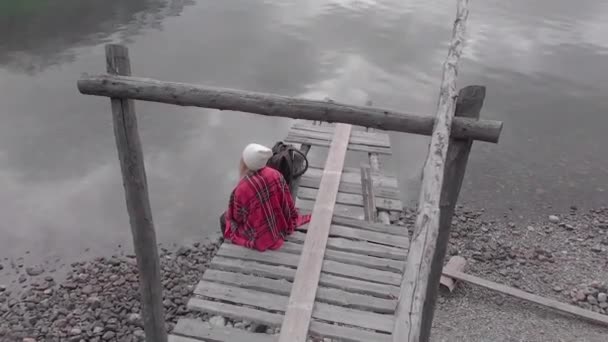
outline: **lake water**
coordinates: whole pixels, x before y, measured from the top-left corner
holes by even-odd
[[[29,251],[32,262],[77,256],[90,248],[89,254],[106,253],[120,244],[130,246],[130,235],[113,136],[109,99],[80,95],[75,84],[81,73],[104,73],[104,43],[125,43],[131,51],[133,73],[139,76],[316,98],[328,97],[357,104],[369,97],[378,106],[431,115],[435,109],[439,81],[455,14],[455,1],[361,0],[195,0],[23,0],[1,2],[0,13],[0,257],[18,257]],[[472,0],[467,42],[458,85],[481,84],[488,87],[482,117],[505,121],[500,144],[475,143],[461,197],[463,203],[486,208],[497,215],[513,209],[513,215],[534,216],[576,205],[585,208],[607,205],[608,188],[608,142],[608,20],[608,2],[593,0],[568,1],[564,0]],[[221,112],[137,102],[137,108],[146,159],[154,217],[160,241],[179,243],[217,231],[217,218],[235,181],[237,160],[242,147],[251,140],[270,145],[285,135],[291,121],[229,112]],[[407,203],[417,198],[422,163],[428,140],[422,137],[393,133],[394,161],[386,166],[399,176]]]

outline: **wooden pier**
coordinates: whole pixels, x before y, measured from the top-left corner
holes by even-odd
[[[484,86],[469,86],[457,91],[456,84],[457,67],[464,43],[464,28],[468,15],[468,0],[457,0],[457,15],[441,83],[437,111],[432,115],[418,115],[396,110],[323,101],[316,101],[283,96],[132,77],[128,51],[123,45],[109,45],[106,49],[107,75],[82,76],[77,84],[81,94],[111,97],[114,129],[139,272],[143,319],[147,342],[242,341],[304,342],[311,336],[347,341],[428,342],[453,213],[465,172],[473,140],[497,143],[502,129],[502,122],[478,119],[485,96]],[[299,144],[305,154],[312,148],[325,147],[330,149],[326,161],[310,168],[292,188],[297,195],[297,207],[302,211],[312,213],[311,223],[290,235],[282,249],[261,253],[224,242],[197,286],[188,304],[190,309],[280,328],[279,335],[256,333],[232,327],[217,327],[197,320],[181,319],[170,337],[166,331],[156,238],[148,194],[146,175],[133,100],[138,100],[243,112],[304,120],[295,123],[286,137],[287,142]],[[416,222],[410,239],[405,227],[390,225],[390,216],[403,210],[397,180],[382,170],[379,156],[390,157],[391,145],[386,131],[430,135],[431,140],[424,168]],[[368,163],[356,168],[344,166],[346,151],[367,155]],[[312,125],[312,120],[335,124]]]
[[[318,284],[314,281],[304,288],[313,292],[314,302],[312,308],[309,335],[332,338],[343,341],[389,341],[393,325],[394,314],[409,243],[406,230],[400,226],[393,226],[365,220],[366,205],[364,189],[371,189],[372,195],[381,205],[368,209],[400,213],[402,208],[396,179],[379,172],[371,172],[371,177],[362,182],[361,170],[343,167],[336,183],[322,181],[326,171],[337,161],[328,157],[326,169],[311,168],[301,177],[296,207],[305,212],[313,211],[313,217],[319,217],[311,200],[317,197],[318,192],[331,192],[332,187],[338,190],[325,249],[321,249],[321,267]],[[279,251],[267,251],[262,253],[226,243],[222,245],[194,292],[195,296],[188,303],[189,309],[277,328],[283,324],[291,293],[297,278],[297,270],[301,261],[312,258],[314,254],[302,252],[307,250],[306,241],[323,238],[321,230],[312,222],[293,234]],[[340,145],[374,158],[377,151],[390,155],[390,145],[387,133],[354,130],[341,138],[334,134],[335,126],[317,126],[299,122],[290,131],[287,140],[294,143],[332,147]],[[234,328],[218,327],[191,319],[182,319],[176,326],[169,341],[278,341],[280,336],[256,333]],[[287,333],[288,340],[297,341],[293,334]],[[304,280],[313,275],[304,272]],[[364,165],[363,169],[371,170],[371,165]],[[375,192],[383,194],[374,197]]]

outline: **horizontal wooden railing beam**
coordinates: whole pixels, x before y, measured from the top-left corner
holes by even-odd
[[[383,130],[428,135],[432,134],[435,121],[434,117],[417,115],[374,107],[348,105],[339,103],[310,100],[278,95],[163,81],[136,77],[112,75],[83,75],[78,82],[78,90],[84,94],[119,98],[123,98],[187,106],[246,112],[270,116],[319,121],[344,123]],[[502,129],[502,122],[490,120],[476,120],[465,118],[454,118],[451,137],[469,139],[497,143]]]

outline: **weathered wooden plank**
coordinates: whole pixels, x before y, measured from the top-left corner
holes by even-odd
[[[330,233],[332,236],[336,236],[353,239],[371,242],[406,249],[409,247],[409,240],[407,237],[382,233],[336,225],[332,225]]]
[[[351,151],[357,152],[361,152],[376,153],[386,155],[391,155],[392,153],[391,148],[372,146],[359,144],[349,143],[347,149]],[[289,133],[285,140],[286,142],[291,143],[309,144],[310,145],[324,147],[330,147],[330,141],[318,139],[307,138],[290,134]]]
[[[511,296],[516,298],[521,299],[564,313],[575,316],[586,321],[607,326],[608,326],[608,316],[588,310],[564,303],[560,302],[556,300],[536,295],[511,287],[461,272],[445,270],[444,274],[449,277],[463,281]]]
[[[365,230],[333,224],[330,229],[330,236],[335,237],[340,237],[357,240],[364,241],[406,249],[409,247],[409,240],[406,236],[394,235],[378,232]],[[305,232],[308,228],[308,225],[303,225],[297,229]]]
[[[334,215],[348,218],[357,219],[363,219],[364,217],[363,208],[359,206],[348,205],[342,204],[334,204],[333,213]],[[296,207],[304,214],[312,213],[317,202],[313,201],[299,198],[296,201]]]
[[[372,222],[376,221],[376,208],[375,197],[373,189],[373,181],[371,175],[371,168],[368,166],[361,166],[362,198],[364,213],[364,217],[365,221]]]
[[[176,336],[171,338],[172,341],[181,342],[205,341],[210,342],[277,342],[277,337],[272,335],[261,333],[255,333],[241,329],[226,327],[219,327],[199,320],[185,318],[178,321],[172,333],[181,337]],[[186,339],[179,339],[183,336],[184,337],[197,339],[198,340]]]
[[[351,139],[355,138],[358,139],[363,139],[377,142],[384,145],[390,145],[390,139],[388,134],[384,132],[379,131],[371,132],[364,130],[358,130],[353,128],[351,135]],[[302,132],[311,132],[320,134],[324,134],[333,135],[334,127],[330,126],[314,125],[307,123],[297,122],[290,128]]]
[[[374,190],[377,200],[384,198],[400,200],[400,196],[399,189],[395,187],[382,187],[375,185]],[[356,184],[341,181],[339,187],[339,192],[343,193],[352,194],[362,194],[362,187],[360,183]],[[317,189],[319,188],[320,180],[319,178],[303,175],[300,179],[300,186],[310,188]]]
[[[336,204],[342,204],[356,206],[362,206],[363,200],[363,196],[360,194],[352,194],[339,192],[337,197]],[[381,208],[390,211],[403,211],[403,205],[401,200],[382,198],[376,198],[376,207],[380,209]],[[306,200],[315,200],[318,193],[318,189],[302,187],[300,187],[296,197]]]
[[[388,225],[380,223],[374,223],[357,220],[350,219],[339,217],[334,217],[332,223],[339,225],[361,229],[382,232],[389,234],[403,236],[407,236],[408,234],[406,227],[399,226],[393,225]]]
[[[319,287],[317,291],[316,301],[360,310],[393,314],[396,306],[396,299],[391,300],[358,294],[353,293],[333,288]],[[279,280],[256,276],[237,273],[214,270],[207,270],[203,276],[203,280],[221,283],[248,289],[272,293],[286,296],[290,294],[292,283],[284,279]]]
[[[393,285],[398,285],[402,282],[400,275],[390,272],[353,265],[349,265],[331,260],[324,260],[322,263],[322,270],[324,273],[337,275],[352,278]],[[218,250],[217,255],[219,256],[252,261],[274,265],[293,267],[297,267],[301,257],[297,255],[293,254],[276,251],[267,251],[263,253],[253,250],[229,244],[225,244]]]
[[[244,306],[224,303],[196,298],[190,298],[188,305],[188,309],[215,314],[239,320],[246,320],[257,323],[273,326],[277,326],[281,324],[283,318],[282,314],[273,313]],[[340,339],[340,341],[353,342],[367,342],[371,341],[386,342],[390,341],[390,335],[372,332],[366,330],[325,323],[313,319],[310,325],[310,333],[319,336]]]
[[[111,98],[113,124],[128,212],[139,274],[144,329],[148,342],[166,342],[168,338],[165,325],[162,288],[159,261],[156,238],[149,198],[143,152],[137,126],[137,120],[133,101],[119,98]],[[130,62],[127,48],[120,45],[106,45],[106,63],[107,72],[111,74],[127,75],[131,74]]]
[[[83,94],[132,99],[172,104],[183,106],[192,106],[225,110],[246,112],[276,117],[285,117],[317,121],[336,122],[393,131],[427,135],[432,134],[436,119],[432,116],[404,113],[386,109],[347,105],[335,102],[318,101],[231,89],[226,89],[181,83],[161,81],[145,78],[109,75],[83,75],[78,81],[78,89]],[[452,131],[454,138],[468,138],[497,143],[502,127],[502,122],[488,120],[478,121],[463,118],[455,120]]]
[[[405,260],[408,251],[405,249],[398,248],[361,241],[355,241],[342,238],[328,238],[327,248],[342,251],[350,252],[379,257],[387,258],[395,260]],[[288,241],[295,242],[303,242],[305,238],[305,234],[299,232],[295,232],[288,237]]]
[[[330,249],[326,249],[325,254],[325,259],[337,261],[347,264],[357,265],[401,274],[405,265],[405,261],[399,261],[395,260],[364,255],[353,253],[339,251]],[[285,242],[280,251],[300,255],[302,250],[302,246],[303,245],[291,242]]]
[[[443,68],[443,74],[436,116],[436,123],[431,138],[428,155],[423,170],[423,177],[418,206],[418,214],[414,231],[411,241],[395,317],[395,324],[392,337],[394,342],[427,342],[430,336],[433,308],[435,300],[432,289],[438,286],[439,278],[443,264],[437,257],[437,247],[440,225],[440,202],[444,180],[445,168],[452,127],[452,123],[455,110],[457,64],[463,49],[465,25],[468,15],[468,0],[458,0],[457,18],[454,24],[453,35],[447,59]]]
[[[372,172],[372,179],[376,187],[388,187],[398,189],[399,185],[396,177],[388,176],[382,174],[377,172]],[[343,182],[361,185],[360,170],[355,168],[352,173],[348,167],[342,172],[341,181]],[[318,178],[322,176],[323,172],[323,168],[310,167],[307,171],[303,176]]]
[[[223,284],[201,281],[197,286],[194,293],[203,297],[211,298],[236,304],[249,305],[266,310],[284,312],[289,309],[288,303],[289,297],[258,291],[241,289],[241,288]],[[393,319],[392,315],[381,314],[368,312],[317,302],[311,310],[312,317],[322,320],[386,332],[391,332],[393,325]],[[286,315],[283,320],[283,326],[285,321]],[[308,329],[306,329],[306,336]],[[280,332],[283,334],[284,330]]]
[[[372,146],[382,148],[386,148],[390,149],[390,143],[386,134],[387,139],[384,139],[372,137],[367,137],[359,135],[351,134],[349,143],[351,144]],[[302,138],[307,138],[319,140],[331,141],[333,136],[333,128],[331,133],[310,131],[306,130],[302,130],[292,127],[288,133],[290,136]]]
[[[232,259],[220,257],[215,257],[210,264],[210,269],[215,269],[254,275],[266,277],[274,279],[285,279],[293,282],[295,275],[295,269],[289,267],[269,265],[250,261],[245,261],[237,259]],[[347,291],[389,299],[396,298],[399,292],[399,287],[385,284],[375,283],[363,280],[354,279],[322,273],[319,283],[321,286],[341,289]]]

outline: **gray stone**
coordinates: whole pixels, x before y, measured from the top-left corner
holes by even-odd
[[[602,252],[602,248],[601,245],[597,244],[592,247],[591,248],[592,251],[597,253]]]
[[[549,221],[552,223],[559,223],[560,219],[558,216],[554,215],[550,215],[549,217]]]
[[[214,316],[209,319],[210,324],[221,327],[224,327],[226,324],[225,318],[221,316]]]
[[[99,326],[95,326],[93,329],[93,333],[96,334],[101,334],[104,330],[104,328]]]
[[[7,288],[6,285],[0,285],[0,293],[4,292],[4,290],[5,292]]]
[[[35,342],[37,341],[33,338],[28,337],[24,338],[23,338],[22,342]]]
[[[88,295],[89,294],[93,293],[93,287],[91,285],[87,285],[83,287],[82,290],[83,293]]]
[[[608,297],[607,293],[602,293],[604,292],[600,293],[599,293],[597,298],[598,300],[598,302],[602,303],[607,302],[608,298]]]
[[[145,337],[145,332],[143,330],[139,329],[140,330],[135,330],[133,334],[137,339],[139,341],[144,341]]]
[[[128,322],[132,324],[136,324],[140,322],[141,320],[141,315],[138,313],[131,313],[130,315],[129,313],[128,319],[127,317]]]
[[[597,305],[598,304],[598,300],[593,296],[592,295],[588,295],[587,297],[587,301],[591,304],[593,305]]]
[[[82,332],[82,330],[78,328],[72,328],[70,331],[70,335],[80,335]]]
[[[31,267],[27,267],[26,269],[26,273],[30,276],[37,276],[42,274],[46,270],[40,266],[33,266]]]
[[[27,277],[23,274],[21,274],[18,279],[19,284],[20,283],[23,283],[27,281]]]
[[[112,339],[116,336],[115,332],[111,331],[107,331],[102,337],[103,340],[108,341]]]
[[[608,308],[608,302],[601,302],[600,304],[599,302],[599,306],[601,309],[605,309]]]

